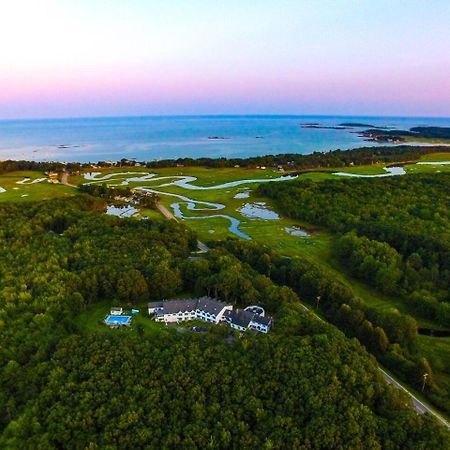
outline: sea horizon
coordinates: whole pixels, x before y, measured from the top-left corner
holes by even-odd
[[[320,114],[266,113],[223,113],[191,114],[187,113],[185,114],[138,114],[86,115],[80,115],[33,117],[26,117],[0,118],[0,123],[4,122],[43,121],[73,120],[118,119],[130,118],[134,119],[145,118],[231,118],[310,118],[312,117],[323,118],[373,118],[378,119],[382,118],[387,119],[423,119],[450,120],[450,116],[428,115],[375,115],[371,114],[363,115],[333,114]]]
[[[369,126],[382,126],[399,129],[408,129],[414,126],[450,126],[450,118],[442,117],[320,115],[256,115],[221,114],[213,115],[95,116],[91,117],[60,118],[8,119],[0,120],[0,159],[18,159],[22,160],[78,162],[116,161],[123,158],[144,161],[166,159],[211,157],[242,158],[272,154],[289,153],[307,154],[317,151],[343,150],[365,146],[376,146],[381,144],[366,141],[357,134],[364,128],[345,129],[314,128],[301,128],[302,124],[314,122],[321,127],[334,127],[346,122],[363,123]]]

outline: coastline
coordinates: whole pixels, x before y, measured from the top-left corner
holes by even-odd
[[[360,124],[370,125],[377,129],[408,129],[415,126],[450,127],[450,118],[415,118],[323,116],[169,116],[165,117],[134,117],[0,121],[0,160],[65,161],[90,162],[117,160],[124,158],[139,161],[157,161],[163,159],[194,158],[246,158],[272,154],[290,153],[295,154],[310,154],[317,151],[326,152],[338,149],[345,150],[366,146],[378,147],[387,144],[383,142],[368,142],[360,135],[363,130]],[[301,128],[305,122],[318,124],[316,128]],[[413,145],[430,145],[426,142],[413,143]],[[342,127],[342,123],[354,125]]]

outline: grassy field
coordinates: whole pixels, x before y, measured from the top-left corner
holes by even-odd
[[[201,167],[172,167],[155,169],[153,168],[148,169],[144,167],[127,167],[123,168],[113,167],[115,168],[92,169],[92,173],[100,173],[103,175],[114,173],[120,174],[121,173],[131,172],[131,174],[138,172],[153,173],[157,176],[193,176],[199,178],[198,182],[191,183],[205,186],[209,186],[242,179],[258,179],[271,178],[284,175],[272,169],[259,169],[253,168],[249,169],[243,168],[223,168],[217,169]],[[69,177],[69,182],[76,185],[84,183],[87,181],[82,174]],[[119,178],[126,178],[127,174],[122,176],[118,175]]]
[[[409,136],[404,136],[402,137],[406,143],[420,143],[439,144],[450,145],[450,139],[430,138],[419,137]]]
[[[428,164],[426,165],[408,165],[404,166],[405,169],[408,174],[423,174],[432,173],[436,174],[443,173],[449,173],[450,171],[450,165],[440,165],[438,164],[434,165]]]
[[[11,201],[18,202],[44,200],[57,197],[71,196],[75,193],[74,189],[60,184],[50,184],[46,180],[35,183],[31,183],[33,180],[47,178],[42,172],[29,171],[18,171],[5,174],[0,175],[0,187],[6,190],[0,193],[0,202],[5,201]],[[17,183],[29,177],[26,183],[23,184]]]
[[[420,158],[420,161],[427,162],[435,162],[435,161],[439,162],[446,161],[450,161],[450,152],[443,152],[439,153],[434,153],[425,155]]]
[[[109,334],[126,333],[136,333],[136,325],[140,325],[146,335],[154,335],[160,333],[166,333],[172,331],[163,324],[156,322],[145,315],[146,305],[137,308],[141,311],[137,315],[133,316],[131,327],[122,327],[119,329],[112,329],[104,324],[103,321],[108,314],[112,305],[108,302],[104,301],[90,306],[77,317],[76,323],[80,332],[89,334],[92,333],[97,332]]]

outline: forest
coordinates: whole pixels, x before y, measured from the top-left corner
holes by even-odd
[[[363,147],[346,150],[334,150],[326,152],[314,152],[306,155],[295,153],[259,156],[244,158],[184,158],[164,160],[138,162],[134,160],[122,159],[113,164],[109,162],[99,161],[95,163],[97,167],[126,167],[139,165],[148,168],[159,168],[183,166],[189,167],[198,166],[213,168],[221,168],[238,166],[252,168],[259,166],[264,166],[276,168],[280,166],[290,170],[302,170],[334,168],[364,165],[369,165],[377,163],[391,164],[418,160],[423,155],[439,152],[450,152],[450,148],[443,146],[427,146],[400,145],[396,146],[381,146]],[[7,160],[0,162],[0,174],[19,170],[58,171],[64,170],[75,172],[85,168],[90,168],[93,164],[72,162],[66,164],[54,162],[19,161]]]
[[[379,291],[394,295],[407,305],[410,310],[439,324],[448,330],[450,326],[450,211],[449,206],[450,176],[446,174],[399,176],[386,179],[352,179],[320,182],[298,181],[260,186],[259,193],[274,199],[280,210],[288,216],[321,226],[335,233],[333,250],[343,267],[356,277],[375,287]],[[414,361],[414,335],[417,335],[417,325],[412,317],[404,316],[405,323],[409,323],[408,331],[398,343],[406,350],[400,359],[397,353],[384,356],[383,360],[388,367],[404,375],[414,384],[413,366],[408,369],[409,362]],[[436,387],[428,394],[438,404],[450,412],[449,393]],[[356,314],[354,305],[348,301],[340,310],[329,312],[330,320],[337,324],[344,316]],[[377,312],[375,323],[385,331],[388,339],[393,341],[388,331],[391,314],[381,318]],[[374,317],[374,313],[358,300],[357,309],[365,311],[356,322],[362,324],[366,315]],[[350,323],[340,327],[354,329]],[[415,361],[415,366],[426,362]],[[365,341],[364,336],[359,336],[361,342]]]
[[[306,181],[260,186],[259,192],[276,200],[282,210],[290,217],[305,220],[338,233],[338,238],[335,243],[336,251],[341,260],[356,276],[364,279],[382,291],[398,293],[408,297],[408,301],[423,314],[445,326],[450,327],[450,300],[449,296],[450,278],[450,174],[432,174],[397,177],[386,179],[360,179],[329,181],[318,183]]]
[[[201,256],[189,257],[197,245],[195,234],[174,221],[120,219],[102,214],[105,204],[103,198],[80,194],[69,199],[17,204],[0,204],[0,447],[8,449],[101,448],[263,448],[446,449],[449,445],[449,434],[428,415],[416,415],[402,392],[385,383],[373,359],[359,342],[306,312],[299,301],[300,290],[289,279],[287,268],[278,263],[280,257],[262,252],[256,264],[237,253],[231,241]],[[77,317],[99,303],[145,306],[148,300],[183,295],[209,294],[243,307],[250,301],[263,305],[275,318],[274,332],[268,335],[236,337],[223,327],[213,327],[207,334],[181,333],[175,329],[149,335],[138,328],[116,333],[82,330]],[[403,336],[394,336],[400,322],[385,328],[386,338],[406,348],[414,330],[403,324]],[[374,319],[374,348],[383,349],[384,337]]]
[[[260,156],[241,159],[237,158],[233,159],[219,158],[214,159],[208,158],[192,159],[186,158],[171,160],[150,161],[146,163],[147,168],[169,167],[178,165],[189,166],[202,166],[215,168],[240,166],[241,167],[253,167],[260,166],[273,167],[282,166],[290,170],[305,170],[325,168],[334,168],[351,166],[368,165],[378,163],[383,163],[387,164],[418,160],[422,156],[431,153],[450,151],[449,147],[400,145],[396,146],[363,147],[347,150],[336,150],[325,152],[315,152],[304,155],[298,153]]]

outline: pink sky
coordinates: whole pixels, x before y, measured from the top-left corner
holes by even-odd
[[[33,0],[16,0],[5,7],[0,19],[0,118],[79,116],[104,115],[257,113],[262,114],[348,114],[450,116],[450,9],[448,1],[411,1],[407,3],[382,0],[378,2],[345,0],[310,2],[230,1],[220,6],[199,0],[184,2],[96,0],[43,0],[37,5]]]

